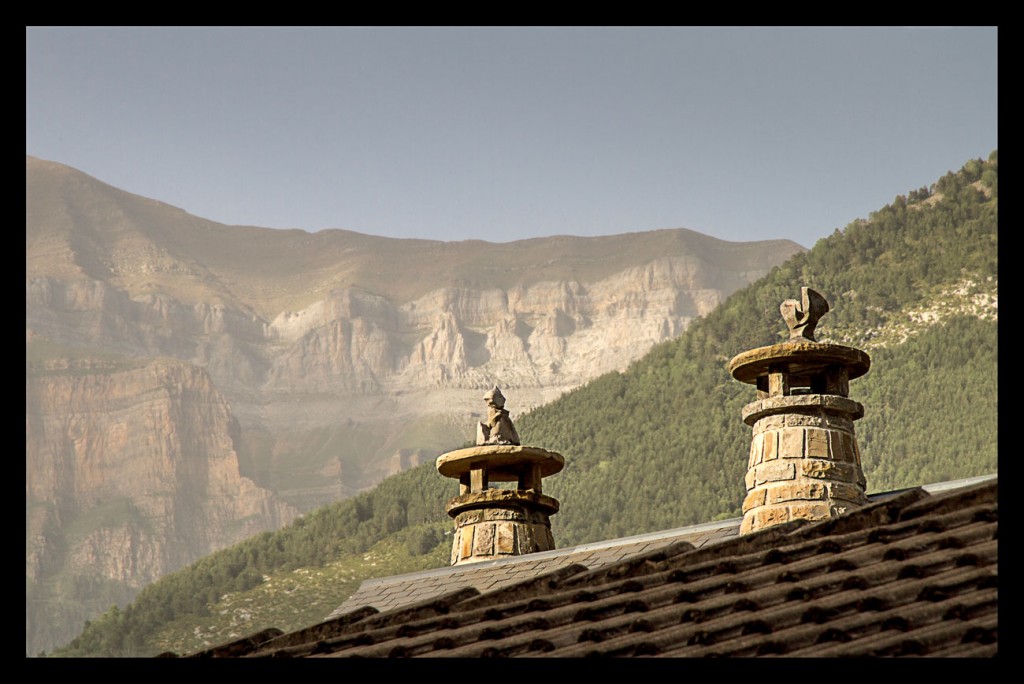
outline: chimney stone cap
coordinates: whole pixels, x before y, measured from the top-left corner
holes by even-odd
[[[519,479],[519,472],[524,465],[535,464],[540,468],[539,476],[544,477],[560,472],[564,466],[564,457],[560,454],[537,447],[514,445],[481,445],[452,451],[439,456],[436,461],[436,467],[439,473],[445,477],[458,478],[481,464],[486,465],[489,481],[515,481]]]
[[[849,380],[866,375],[870,367],[870,357],[863,350],[836,344],[804,341],[782,343],[753,349],[737,354],[726,367],[735,379],[748,384],[756,384],[758,379],[767,376],[773,367],[786,366],[787,372],[794,376],[814,374],[823,371],[830,366],[840,365],[847,369]]]

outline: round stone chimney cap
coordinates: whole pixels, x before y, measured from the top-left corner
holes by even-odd
[[[457,478],[468,473],[479,464],[485,464],[488,471],[488,478],[493,481],[517,481],[522,466],[535,464],[539,466],[541,478],[560,472],[564,466],[564,459],[561,454],[536,447],[513,445],[482,445],[452,451],[439,456],[436,461],[436,467],[439,473],[446,477]]]
[[[849,380],[866,375],[870,367],[870,358],[867,353],[855,348],[829,343],[805,342],[787,342],[778,344],[749,350],[736,355],[729,363],[727,367],[732,376],[739,381],[749,384],[756,384],[758,378],[768,375],[771,367],[785,365],[789,374],[793,376],[815,375],[831,366],[841,365],[847,369]]]

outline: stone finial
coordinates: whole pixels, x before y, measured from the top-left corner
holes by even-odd
[[[479,446],[484,445],[520,445],[519,437],[507,410],[504,409],[505,399],[499,388],[496,386],[488,392],[483,397],[488,407],[488,413],[486,421],[478,423],[476,444]]]
[[[804,285],[801,289],[801,301],[790,299],[783,302],[780,306],[781,313],[790,331],[789,341],[796,341],[803,340],[815,342],[814,332],[819,319],[829,311],[829,305],[826,299],[818,292]]]
[[[487,419],[478,423],[476,445],[441,454],[436,461],[437,470],[443,476],[459,480],[459,495],[449,501],[445,511],[456,521],[451,554],[451,565],[457,565],[552,550],[555,546],[550,527],[550,516],[559,511],[558,500],[542,493],[542,478],[562,471],[565,462],[561,455],[541,448],[522,445],[505,405],[505,398],[496,385],[483,397],[488,407]],[[494,482],[515,482],[515,488],[491,487]]]

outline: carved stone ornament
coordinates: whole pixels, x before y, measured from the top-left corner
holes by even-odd
[[[804,285],[801,289],[801,301],[790,299],[783,302],[780,306],[781,313],[790,331],[789,341],[807,340],[815,342],[814,332],[819,319],[829,311],[829,305],[826,299],[818,292]]]
[[[499,388],[496,386],[483,397],[488,407],[488,413],[486,421],[478,423],[476,445],[520,445],[520,439],[509,415],[508,411],[504,409],[505,399]]]

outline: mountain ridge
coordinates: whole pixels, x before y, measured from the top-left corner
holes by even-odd
[[[122,191],[61,164],[28,157],[27,162],[29,224],[42,223],[32,215],[44,213],[40,205],[59,205],[52,196],[36,197],[30,189],[53,184],[42,176],[59,174],[63,183],[89,189],[92,203],[126,201],[132,211],[124,216],[134,228],[144,228],[153,211],[169,212],[182,222],[173,231],[157,230],[161,248],[174,247],[178,259],[197,261],[199,256],[190,245],[201,244],[204,267],[219,281],[230,285],[247,282],[244,277],[254,272],[264,279],[291,275],[296,267],[315,274],[317,292],[356,285],[403,303],[441,286],[440,282],[466,281],[476,286],[486,283],[502,289],[542,282],[541,267],[555,264],[575,272],[575,279],[587,282],[613,275],[624,260],[643,263],[683,248],[709,263],[719,265],[723,258],[740,259],[752,270],[760,270],[758,264],[766,250],[796,252],[804,248],[789,240],[770,240],[745,243],[726,242],[685,228],[670,228],[598,237],[555,236],[493,243],[482,240],[445,241],[380,237],[339,229],[326,229],[312,233],[297,229],[284,230],[221,224],[196,217],[179,208]],[[265,318],[273,318],[281,312],[301,308],[302,303],[275,306],[252,294],[238,298]],[[131,292],[145,287],[147,280],[117,272]],[[434,281],[424,282],[395,276],[406,274],[419,263],[418,275],[436,274]],[[33,235],[29,235],[30,271],[44,271],[33,259]],[[245,269],[236,264],[243,240]],[[296,297],[294,293],[270,298],[271,303]],[[106,236],[106,242],[116,242],[116,236]],[[437,266],[429,272],[422,263]],[[153,240],[150,228],[142,231]],[[99,226],[110,228],[111,221]]]
[[[26,157],[26,232],[27,462],[35,484],[28,494],[27,558],[47,558],[26,565],[34,599],[28,620],[31,653],[54,642],[56,632],[34,628],[48,609],[80,620],[112,601],[123,602],[130,590],[211,550],[209,539],[225,545],[261,529],[272,529],[302,511],[361,492],[389,475],[431,460],[439,451],[470,438],[484,391],[497,383],[515,392],[514,415],[540,405],[606,371],[625,367],[651,346],[680,334],[692,321],[802,247],[784,240],[732,244],[682,228],[593,238],[561,236],[505,243],[404,240],[337,230],[311,232],[218,224],[165,203],[128,193],[62,164]],[[237,512],[225,503],[206,506],[178,488],[190,478],[148,480],[131,475],[155,453],[144,437],[155,418],[143,408],[184,419],[167,423],[168,459],[180,471],[215,479],[198,446],[208,438],[230,462],[231,485],[247,497]],[[73,477],[78,462],[100,462],[108,476],[139,484],[117,507],[95,492],[110,488],[102,480]],[[172,399],[186,394],[198,406],[226,405],[228,415],[203,427]],[[103,385],[81,379],[102,374],[116,376],[119,415],[87,408],[104,405]],[[201,540],[201,526],[176,515],[184,507],[200,512],[214,528]],[[135,581],[126,583],[123,558],[146,558]],[[63,416],[68,391],[81,393],[77,418]],[[174,551],[144,530],[173,530]],[[167,389],[160,404],[148,404],[154,385]],[[66,489],[76,482],[97,490],[84,496]],[[106,538],[107,558],[85,549],[103,549],[92,538]],[[181,371],[171,379],[162,371],[169,362]],[[162,510],[145,504],[153,498],[168,502]],[[47,499],[64,501],[58,510]]]
[[[972,160],[961,169],[852,223],[733,295],[674,340],[659,344],[623,372],[612,371],[524,415],[516,424],[524,443],[551,448],[565,455],[565,470],[545,482],[545,492],[562,502],[551,526],[559,547],[739,516],[751,436],[741,419],[742,408],[754,399],[753,389],[731,378],[726,366],[733,354],[786,339],[778,305],[806,283],[825,295],[832,308],[816,331],[819,340],[871,349],[871,372],[852,383],[850,397],[866,407],[856,429],[869,493],[998,473],[998,233],[997,158],[994,152],[987,162]],[[394,476],[358,496],[312,511],[285,529],[246,540],[147,587],[123,612],[115,607],[93,623],[59,655],[190,653],[267,628],[295,629],[324,620],[324,604],[340,604],[364,579],[447,565],[453,529],[443,507],[458,490],[429,463]]]

